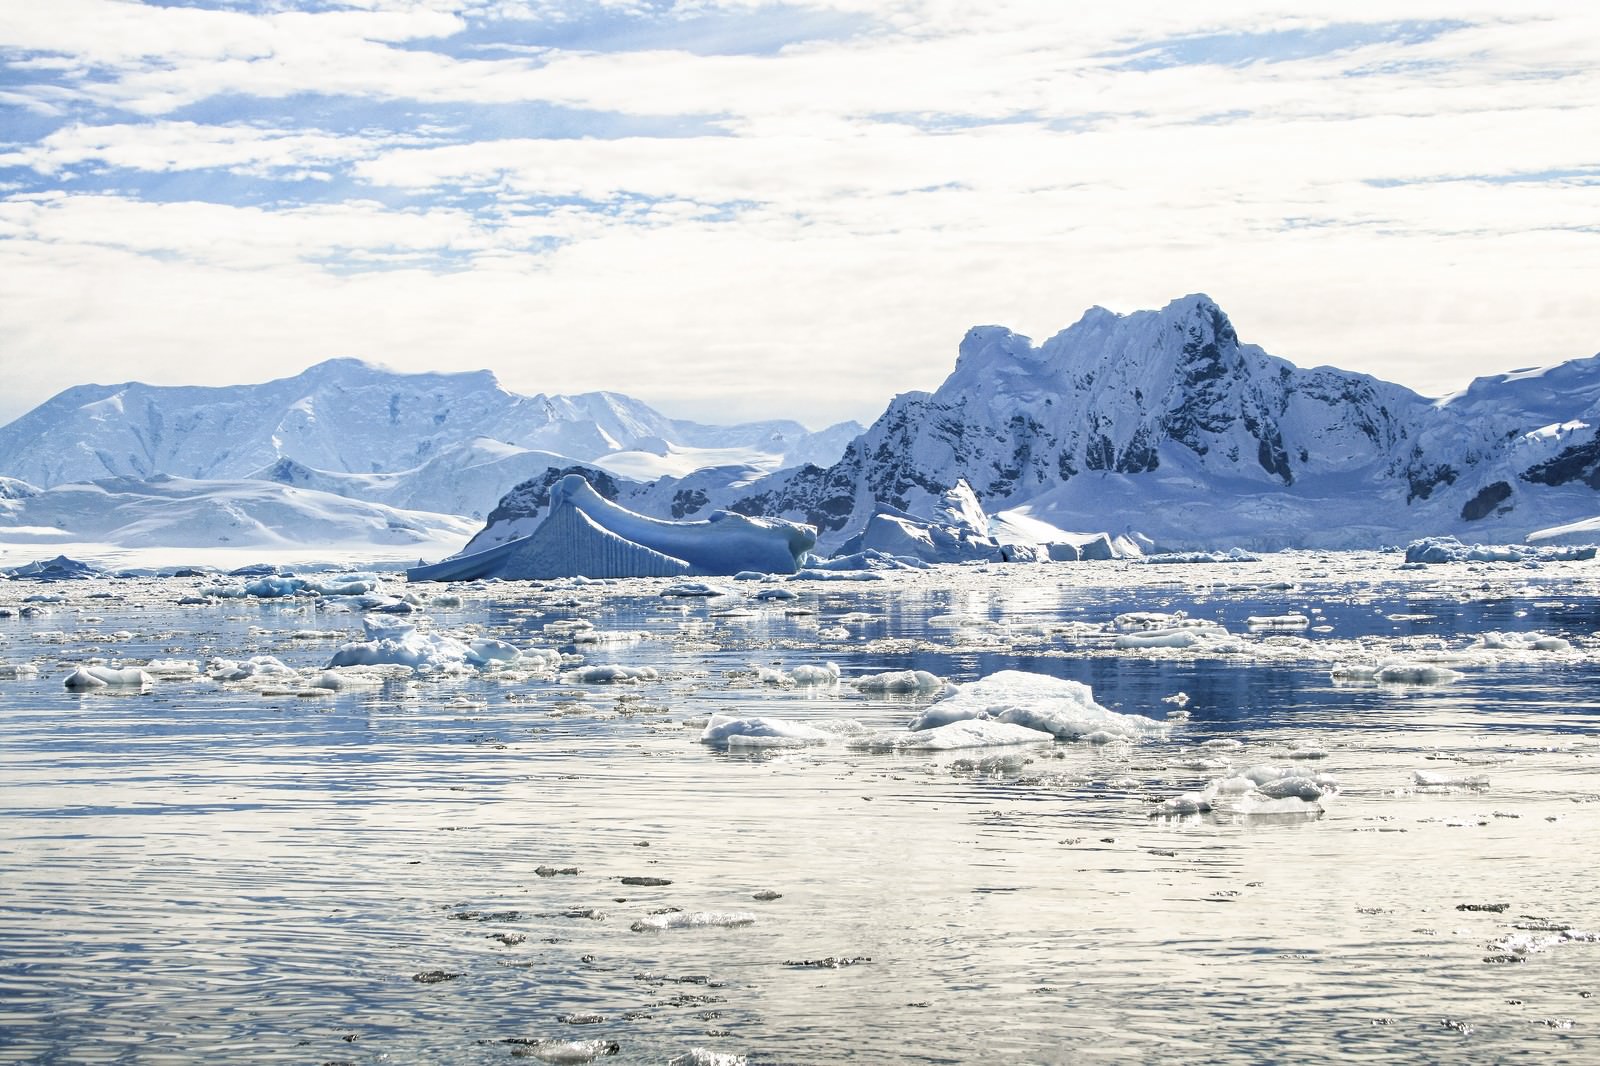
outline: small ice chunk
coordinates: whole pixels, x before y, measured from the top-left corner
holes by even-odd
[[[944,751],[968,748],[1021,744],[1052,743],[1055,738],[1048,732],[999,721],[971,719],[916,731],[889,730],[856,737],[848,741],[849,747],[871,750]]]
[[[914,730],[931,729],[962,720],[989,719],[1042,731],[1061,739],[1130,740],[1166,735],[1167,725],[1155,719],[1110,711],[1094,701],[1092,688],[1080,682],[1025,671],[1007,670],[992,674],[975,682],[956,686],[953,692],[924,710],[909,726]]]
[[[737,717],[713,713],[700,738],[701,742],[710,745],[732,747],[800,746],[824,743],[831,738],[829,734],[805,724],[774,717]]]
[[[636,932],[707,928],[727,928],[753,925],[758,917],[752,912],[677,911],[648,916],[633,923],[630,928]]]
[[[915,694],[935,692],[944,687],[944,681],[932,673],[922,670],[903,670],[866,675],[852,680],[851,684],[860,692],[871,694]]]
[[[834,684],[840,679],[840,670],[836,664],[830,662],[817,665],[802,664],[791,669],[788,676],[797,686],[822,686]]]
[[[64,680],[64,686],[71,690],[90,690],[109,687],[126,688],[144,687],[154,683],[154,678],[143,670],[136,668],[117,668],[105,666],[80,666]]]
[[[1253,629],[1301,630],[1308,628],[1310,624],[1310,618],[1303,613],[1288,613],[1279,615],[1248,616],[1246,620],[1247,626]]]
[[[660,591],[659,596],[690,598],[703,597],[707,598],[736,595],[732,589],[700,581],[679,581],[668,585]]]
[[[562,681],[569,684],[633,684],[641,681],[656,680],[660,678],[659,672],[651,667],[633,667],[618,665],[591,665],[577,668],[562,675]]]
[[[1481,635],[1478,639],[1477,646],[1489,649],[1521,651],[1540,651],[1553,652],[1570,650],[1572,646],[1566,639],[1537,633],[1503,633],[1495,632]]]
[[[1132,650],[1148,648],[1171,648],[1182,649],[1215,642],[1228,636],[1226,630],[1217,625],[1188,625],[1179,627],[1122,633],[1115,638],[1113,645],[1120,650]]]
[[[728,1052],[719,1052],[700,1047],[695,1047],[689,1051],[675,1056],[668,1060],[668,1066],[747,1066],[748,1060],[745,1055]]]
[[[485,638],[471,641],[468,646],[479,661],[516,662],[521,656],[520,650],[510,643],[496,639]]]
[[[1443,772],[1420,771],[1414,771],[1414,781],[1417,786],[1428,788],[1460,788],[1485,789],[1489,787],[1490,781],[1486,775],[1454,774]]]
[[[601,1039],[573,1041],[548,1040],[519,1046],[515,1054],[522,1057],[531,1057],[542,1062],[557,1064],[579,1064],[593,1061],[597,1057],[616,1054],[621,1048],[617,1042]]]
[[[147,663],[144,668],[151,675],[162,678],[178,678],[193,677],[199,675],[199,664],[193,660],[157,659]]]

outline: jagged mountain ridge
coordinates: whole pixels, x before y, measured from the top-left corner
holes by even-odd
[[[1457,396],[1434,402],[1400,385],[1330,367],[1303,369],[1240,341],[1230,320],[1212,300],[1197,293],[1156,310],[1119,315],[1098,307],[1040,346],[1000,326],[969,330],[952,373],[935,393],[903,393],[834,465],[779,472],[722,502],[735,511],[792,517],[818,525],[824,547],[837,546],[882,508],[933,517],[945,493],[965,479],[989,512],[1012,508],[1067,529],[1138,530],[1172,547],[1368,546],[1427,532],[1522,540],[1530,531],[1600,514],[1600,439],[1600,357],[1478,380]]]
[[[470,448],[482,437],[515,449],[589,461],[634,450],[661,457],[674,450],[734,450],[771,459],[768,468],[827,456],[856,426],[847,423],[813,434],[795,421],[772,421],[713,427],[667,417],[639,401],[615,392],[522,396],[504,390],[491,372],[402,374],[351,359],[333,359],[290,377],[254,385],[224,386],[81,385],[67,390],[0,429],[0,472],[42,487],[106,477],[246,478],[271,469],[285,458],[304,471],[332,475],[395,474],[415,470],[451,451]],[[346,494],[360,492],[360,483],[332,477]],[[477,505],[487,509],[511,481]]]

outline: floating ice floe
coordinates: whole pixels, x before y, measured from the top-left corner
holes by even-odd
[[[846,741],[850,748],[880,751],[945,751],[972,748],[1026,744],[1051,744],[1056,739],[1051,733],[1015,724],[988,719],[967,719],[920,730],[888,730],[853,737]]]
[[[945,682],[930,672],[922,670],[903,670],[866,675],[851,680],[851,685],[859,691],[868,694],[925,694],[939,691],[945,687]]]
[[[807,724],[766,716],[739,717],[713,713],[700,737],[701,743],[732,749],[744,748],[794,747],[823,744],[833,738],[832,734]]]
[[[676,911],[663,914],[648,916],[633,923],[630,928],[636,932],[707,928],[727,928],[753,925],[758,917],[749,912],[732,912],[698,911],[692,912]]]
[[[1383,685],[1415,685],[1420,686],[1446,684],[1457,680],[1463,676],[1460,672],[1436,663],[1405,660],[1388,660],[1377,664],[1347,663],[1336,664],[1329,673],[1334,682],[1356,683],[1367,682]]]
[[[1323,800],[1337,791],[1337,780],[1328,774],[1308,774],[1298,768],[1282,767],[1263,764],[1245,769],[1235,774],[1215,779],[1202,789],[1166,800],[1153,814],[1157,816],[1215,812],[1249,816],[1315,814],[1321,813]]]
[[[105,666],[79,666],[64,681],[64,686],[71,690],[91,690],[105,688],[141,688],[154,684],[155,679],[140,668],[120,668]]]
[[[163,679],[177,679],[195,677],[200,673],[199,665],[195,660],[156,659],[145,664],[144,670],[153,676]]]
[[[1300,613],[1288,613],[1279,615],[1248,616],[1245,624],[1252,629],[1293,630],[1304,630],[1310,626],[1311,620],[1307,615]]]
[[[368,615],[362,621],[367,640],[344,643],[334,653],[325,667],[394,665],[407,666],[418,672],[463,672],[467,669],[518,662],[522,653],[498,640],[485,640],[468,643],[443,634],[420,631],[415,624],[386,617]],[[506,658],[511,652],[517,652],[516,657]]]
[[[968,720],[990,720],[1045,732],[1053,738],[1099,742],[1118,740],[1132,741],[1167,735],[1168,725],[1153,718],[1110,711],[1095,702],[1091,688],[1080,682],[1025,671],[1005,670],[970,683],[954,686],[954,691],[925,709],[908,727],[914,731],[929,730]]]
[[[39,673],[38,667],[31,663],[0,663],[0,680],[19,680],[37,677]]]
[[[598,1057],[616,1054],[620,1047],[616,1042],[601,1039],[572,1041],[550,1040],[520,1044],[514,1052],[517,1057],[530,1057],[538,1061],[553,1064],[579,1064],[591,1062]]]
[[[223,682],[236,682],[259,677],[281,677],[294,675],[295,671],[274,656],[255,656],[248,659],[238,660],[223,658],[214,658],[208,661],[205,671],[212,679]]]
[[[567,672],[561,675],[561,680],[568,684],[632,684],[642,681],[658,680],[661,676],[657,670],[652,667],[633,667],[607,664],[583,666]]]
[[[745,1055],[729,1052],[719,1052],[696,1046],[689,1051],[675,1056],[668,1060],[668,1066],[747,1066],[748,1060]]]
[[[1460,789],[1483,790],[1489,788],[1490,780],[1486,775],[1425,771],[1418,770],[1413,773],[1414,784],[1421,789],[1453,790]]]
[[[1492,632],[1480,635],[1473,646],[1495,650],[1557,652],[1569,651],[1572,647],[1570,641],[1560,637],[1546,635],[1539,633],[1506,633]]]
[[[1158,648],[1185,649],[1217,644],[1228,639],[1231,635],[1222,627],[1214,624],[1192,623],[1171,628],[1119,633],[1113,641],[1113,646],[1120,650],[1132,650]]]
[[[840,678],[840,670],[836,664],[830,662],[817,665],[804,664],[793,667],[788,673],[789,678],[796,686],[808,687],[827,686],[837,683]]]
[[[680,581],[667,585],[658,594],[663,597],[692,598],[711,598],[737,595],[734,590],[726,587],[699,581]]]

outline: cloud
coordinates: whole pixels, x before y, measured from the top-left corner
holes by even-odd
[[[18,405],[84,378],[138,374],[183,381],[200,372],[194,353],[227,351],[216,374],[264,377],[342,353],[416,369],[488,365],[526,391],[619,387],[684,414],[872,418],[892,391],[937,385],[968,325],[996,321],[1044,337],[1096,302],[1128,311],[1200,289],[1219,299],[1246,337],[1300,363],[1332,362],[1443,393],[1474,373],[1586,354],[1596,346],[1588,272],[1600,219],[1592,130],[1600,127],[1600,80],[1585,50],[1600,16],[1565,4],[1373,2],[1060,7],[1059,3],[868,2],[567,5],[476,0],[175,7],[96,0],[59,0],[58,18],[0,9],[0,54],[9,64],[0,105],[27,110],[0,156],[0,345],[32,374],[13,393]]]

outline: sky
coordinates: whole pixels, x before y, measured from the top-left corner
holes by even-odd
[[[1077,3],[1064,0],[591,0],[53,0],[0,7],[0,423],[84,381],[219,384],[268,380],[341,355],[408,371],[489,369],[517,393],[616,390],[702,422],[792,416],[812,426],[877,416],[894,393],[938,386],[969,326],[1003,324],[1042,341],[1097,304],[1125,313],[1205,291],[1227,311],[1242,338],[1302,366],[1333,364],[1441,395],[1477,376],[1595,354],[1600,345],[1600,6],[1586,0]]]

